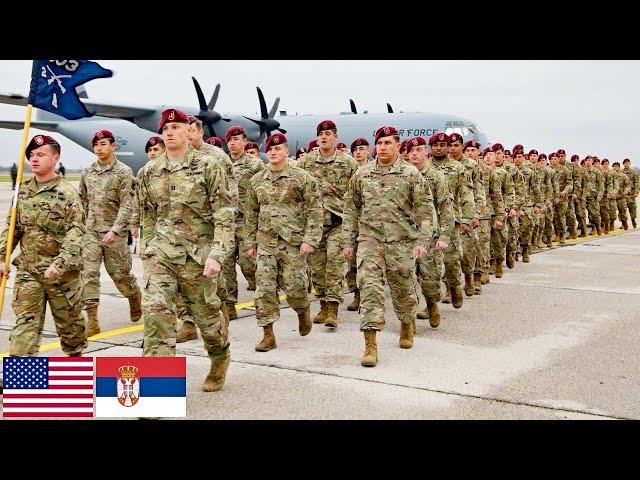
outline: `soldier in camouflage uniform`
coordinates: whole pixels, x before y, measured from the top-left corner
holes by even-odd
[[[587,156],[584,162],[586,182],[583,192],[589,216],[589,222],[591,223],[592,227],[590,235],[602,234],[600,210],[600,201],[602,200],[604,192],[602,182],[598,180],[598,170],[592,166],[592,156]]]
[[[618,183],[618,189],[615,201],[618,212],[618,217],[622,224],[622,229],[627,230],[628,228],[628,224],[626,212],[627,209],[626,204],[626,200],[629,190],[629,180],[627,176],[620,171],[620,162],[614,162],[612,166],[614,171],[614,175]]]
[[[600,207],[600,213],[602,232],[605,234],[609,233],[609,217],[607,200],[608,188],[608,177],[602,167],[600,159],[597,157],[592,157],[592,166],[595,170],[597,183],[599,192],[602,192],[602,198],[599,203]]]
[[[20,242],[20,253],[13,261],[17,268],[12,305],[17,318],[10,336],[9,354],[17,356],[36,356],[39,351],[41,333],[44,326],[46,304],[48,300],[63,352],[70,356],[79,356],[87,346],[84,323],[81,316],[83,286],[81,277],[82,261],[81,242],[86,231],[83,221],[83,211],[79,196],[74,188],[59,175],[55,173],[55,167],[60,155],[60,145],[51,137],[37,134],[28,145],[26,151],[34,177],[19,186],[17,213],[13,242],[13,248]],[[7,217],[6,227],[0,236],[0,255],[5,258],[8,241],[8,232],[11,215],[11,210]],[[4,260],[0,266],[0,278],[8,274]]]
[[[555,231],[560,244],[564,244],[565,240],[566,222],[568,215],[566,211],[569,205],[569,200],[573,191],[573,182],[571,172],[567,166],[559,163],[559,156],[556,152],[552,152],[549,157],[556,176],[559,191],[556,199],[554,216],[555,222]]]
[[[491,151],[494,155],[493,164],[493,169],[497,181],[497,185],[503,198],[504,211],[507,218],[515,217],[517,213],[514,207],[515,203],[515,193],[512,176],[504,167],[504,148],[500,143],[496,143],[491,147]],[[492,224],[491,233],[491,269],[495,274],[496,278],[501,278],[503,275],[503,264],[505,257],[505,251],[507,240],[507,222],[500,218],[499,212],[496,212],[496,216]]]
[[[347,310],[352,311],[357,311],[360,304],[360,293],[357,286],[357,268],[354,257],[349,262],[349,270],[346,276],[347,285],[350,292],[354,292],[354,298],[352,303],[347,306]],[[353,141],[350,148],[353,156],[359,168],[368,164],[370,151],[369,148],[369,142],[364,138],[360,137]]]
[[[546,239],[546,246],[551,249],[554,232],[553,220],[554,206],[554,201],[558,192],[558,183],[553,169],[546,164],[547,158],[545,154],[538,155],[534,149],[535,154],[530,153],[530,159],[535,159],[535,167],[538,174],[539,186],[543,202],[539,216],[540,221],[536,235],[537,244],[538,248],[544,248]]]
[[[530,260],[529,256],[533,230],[534,222],[534,217],[540,213],[540,207],[542,203],[542,197],[540,192],[537,174],[536,172],[524,164],[524,153],[521,149],[513,152],[514,158],[514,162],[520,173],[522,178],[523,186],[522,202],[519,206],[521,211],[524,213],[521,217],[520,240],[520,244],[522,248],[522,261],[528,263]]]
[[[605,158],[601,161],[602,169],[604,175],[606,188],[606,199],[601,203],[604,203],[607,210],[609,227],[609,232],[613,232],[615,230],[616,208],[616,201],[619,189],[619,182],[617,179],[613,170],[609,168],[609,160]]]
[[[571,185],[571,192],[568,193],[567,202],[567,206],[565,214],[566,224],[572,239],[577,239],[577,221],[574,208],[574,204],[580,193],[579,190],[581,184],[581,180],[576,167],[572,162],[566,163],[566,152],[562,149],[557,150],[558,158],[559,165],[566,167],[568,172],[568,180]]]
[[[507,233],[506,256],[506,264],[509,269],[513,268],[517,259],[518,251],[518,244],[520,225],[520,218],[524,215],[524,211],[518,208],[522,202],[523,190],[523,179],[519,171],[513,162],[512,154],[510,150],[505,150],[503,167],[511,176],[514,188],[514,207],[518,214],[507,217]]]
[[[345,196],[344,213],[345,256],[351,260],[358,243],[357,264],[357,281],[361,294],[361,319],[360,330],[364,332],[365,342],[365,351],[361,361],[362,366],[375,366],[378,360],[376,337],[376,332],[383,329],[385,308],[384,281],[385,275],[389,285],[394,310],[401,323],[400,348],[411,348],[413,344],[413,327],[418,299],[416,289],[416,259],[421,260],[426,254],[428,248],[440,233],[435,209],[429,188],[419,171],[413,166],[404,162],[399,154],[399,135],[394,127],[386,126],[378,129],[375,136],[377,160],[359,169],[351,179]],[[446,140],[443,138],[443,150],[446,151]]]
[[[463,154],[463,139],[461,135],[454,133],[450,135],[449,148],[449,158],[460,163],[465,168],[469,178],[471,180],[472,194],[474,198],[474,212],[471,221],[471,229],[466,233],[461,235],[463,250],[463,255],[461,261],[461,267],[465,280],[465,284],[464,288],[466,296],[473,296],[476,292],[474,278],[474,272],[479,248],[479,241],[477,231],[479,224],[479,219],[482,214],[482,206],[486,204],[486,200],[480,168],[477,162]],[[480,282],[478,286],[480,289]]]
[[[262,341],[256,345],[255,351],[265,352],[277,347],[272,325],[280,316],[277,292],[278,285],[284,290],[289,306],[298,313],[300,335],[305,337],[311,330],[310,304],[307,293],[308,283],[306,257],[320,245],[322,234],[322,206],[320,189],[314,177],[303,169],[288,165],[289,148],[285,135],[278,133],[268,137],[264,143],[269,161],[269,166],[252,177],[247,188],[245,207],[245,227],[247,252],[250,257],[257,260],[255,301],[258,325],[263,328],[264,334]]]
[[[452,303],[455,308],[460,308],[463,304],[463,298],[460,286],[461,262],[463,254],[461,237],[469,233],[472,228],[472,219],[475,215],[475,208],[473,194],[473,188],[469,174],[461,164],[448,157],[448,148],[450,137],[443,133],[438,133],[429,138],[429,143],[433,157],[431,161],[434,166],[443,171],[449,183],[449,189],[454,201],[454,220],[458,226],[450,234],[450,241],[444,252],[445,274],[445,282],[448,290],[442,303]]]
[[[259,159],[261,162],[262,160],[260,157],[259,145],[255,142],[249,141],[251,142],[246,142],[245,147],[245,151],[247,154]]]
[[[350,180],[357,168],[355,160],[349,155],[336,149],[337,127],[333,121],[325,120],[317,125],[319,151],[310,151],[299,159],[299,167],[309,172],[316,179],[322,195],[323,213],[323,233],[322,240],[316,251],[311,254],[308,261],[312,274],[313,284],[316,291],[315,296],[320,300],[321,310],[313,319],[314,323],[323,323],[328,327],[335,329],[338,323],[338,308],[343,299],[343,281],[346,268],[344,255],[341,255],[342,245],[343,198]]]
[[[92,139],[93,148],[98,160],[83,169],[79,185],[81,200],[85,211],[87,232],[84,238],[83,248],[84,266],[82,273],[84,285],[84,310],[88,320],[87,333],[88,337],[99,333],[98,308],[100,296],[100,266],[103,260],[107,271],[120,293],[129,300],[131,322],[136,322],[142,317],[141,302],[141,294],[135,276],[131,274],[132,264],[131,254],[127,242],[129,225],[133,205],[134,185],[135,180],[131,168],[118,160],[114,154],[117,146],[113,133],[107,130],[99,130]]]
[[[631,161],[627,157],[623,162],[623,173],[628,176],[629,184],[629,188],[626,200],[626,204],[633,227],[633,229],[637,227],[636,219],[637,215],[637,206],[636,199],[640,191],[640,174],[631,168]]]
[[[586,226],[587,220],[585,212],[586,207],[585,203],[584,190],[586,182],[585,173],[585,168],[580,163],[579,155],[575,154],[571,156],[571,163],[573,166],[574,191],[572,196],[573,200],[573,206],[579,230],[581,230],[580,237],[586,237]]]
[[[143,356],[175,356],[178,293],[185,297],[187,309],[200,329],[205,348],[211,361],[211,369],[203,385],[203,391],[216,391],[223,387],[230,361],[228,326],[220,311],[220,301],[216,294],[216,285],[223,261],[234,246],[234,202],[224,167],[220,161],[206,152],[196,150],[189,144],[195,130],[184,112],[174,109],[167,109],[162,114],[158,129],[162,134],[167,151],[144,169],[139,188],[139,197],[143,212],[143,235],[146,242],[146,267],[144,275],[144,333]]]
[[[445,270],[442,251],[449,245],[451,232],[457,228],[454,221],[453,199],[449,191],[448,181],[443,172],[427,161],[427,142],[421,137],[415,137],[408,140],[405,146],[409,151],[410,163],[418,169],[427,183],[436,208],[439,230],[427,249],[427,253],[421,260],[417,261],[417,278],[428,307],[422,312],[418,312],[417,317],[423,319],[429,319],[430,327],[437,328],[441,321],[438,303],[441,299],[441,284]]]

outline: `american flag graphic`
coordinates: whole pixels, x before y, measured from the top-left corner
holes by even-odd
[[[88,357],[4,357],[3,362],[4,392],[3,397],[3,417],[93,417],[94,411],[94,358]]]

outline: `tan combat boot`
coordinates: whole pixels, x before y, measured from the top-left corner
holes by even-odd
[[[545,248],[545,244],[543,239],[542,236],[539,236],[538,239],[537,248],[540,249]],[[551,246],[551,240],[549,240],[546,246]]]
[[[481,278],[481,284],[486,284],[490,283],[490,278],[489,273],[485,271],[485,272],[482,273]]]
[[[216,358],[211,360],[211,366],[210,371],[205,380],[203,386],[203,392],[212,392],[220,390],[225,383],[226,375],[230,362],[230,356],[228,353],[225,357],[220,359]]]
[[[578,235],[577,236],[577,231],[574,227],[571,232],[571,239],[577,239]]]
[[[333,328],[337,328],[338,324],[338,312],[339,302],[333,301],[327,301],[327,315],[324,324],[327,327]]]
[[[547,247],[549,248],[553,248],[553,243],[551,238],[550,237],[547,241]]]
[[[347,310],[350,311],[356,311],[359,309],[360,303],[360,291],[356,289],[354,292],[354,297],[352,302],[347,306]]]
[[[496,269],[495,274],[496,278],[502,278],[504,271],[503,272],[503,267],[502,260],[498,261],[496,261]]]
[[[622,221],[622,227],[624,230],[628,230],[628,224],[626,219]]]
[[[610,222],[609,223],[609,232],[614,232],[615,230],[615,220]]]
[[[141,319],[142,315],[142,311],[141,302],[142,296],[140,291],[138,290],[136,294],[128,299],[129,300],[130,314],[130,318],[131,322],[137,322]]]
[[[529,251],[529,246],[523,246],[522,259],[523,263],[528,263],[530,262]]]
[[[586,231],[586,227],[582,227],[581,229],[581,233],[580,233],[579,237],[585,237],[587,236]]]
[[[273,332],[273,323],[263,327],[264,333],[262,341],[256,345],[255,350],[261,352],[266,352],[272,349],[276,348],[276,339]]]
[[[254,279],[253,281],[248,279],[247,279],[248,284],[247,289],[249,291],[255,291],[256,289],[256,284]]]
[[[401,327],[399,343],[400,348],[407,349],[411,348],[413,344],[413,336],[414,332],[412,323],[401,323]]]
[[[509,269],[513,269],[515,264],[514,256],[513,251],[509,250],[507,250],[506,253],[506,264]]]
[[[473,276],[474,278],[474,294],[477,295],[481,294],[482,290],[482,274],[478,272],[474,272]]]
[[[474,295],[475,294],[474,281],[473,275],[474,274],[470,273],[469,274],[465,273],[464,276],[465,280],[464,291],[465,289],[465,294],[470,297]]]
[[[489,275],[495,275],[496,271],[496,260],[491,258],[490,263]]]
[[[86,330],[86,334],[87,338],[100,333],[100,328],[97,315],[98,315],[98,307],[91,307],[93,308],[86,309],[85,312],[87,319]]]
[[[420,319],[428,319],[429,317],[428,309],[426,308],[422,311],[417,312],[416,317]]]
[[[638,227],[637,226],[636,219],[635,218],[631,220],[632,224],[632,225],[634,229]]]
[[[451,297],[454,308],[461,308],[463,305],[463,299],[462,290],[460,286],[459,285],[454,288],[453,286],[451,289]]]
[[[306,336],[311,331],[312,327],[312,323],[310,315],[310,305],[305,309],[297,312],[299,321],[299,334],[302,336]]]
[[[437,302],[433,302],[427,301],[427,306],[429,317],[429,323],[432,328],[437,328],[440,323],[440,315],[439,308]]]
[[[181,327],[177,334],[176,339],[176,343],[182,343],[190,340],[194,340],[198,338],[197,331],[195,324],[188,322],[183,322]]]
[[[224,304],[227,315],[229,321],[238,319],[237,311],[236,308],[236,304],[233,302],[225,302]]]
[[[445,283],[446,291],[445,295],[442,300],[442,303],[449,304],[451,303],[451,289],[448,283],[446,281]]]
[[[313,317],[313,323],[318,324],[322,324],[326,321],[327,315],[327,302],[324,300],[320,300],[321,309],[317,315]]]
[[[376,366],[378,360],[376,338],[376,330],[364,330],[365,346],[365,350],[361,360],[361,365],[371,367]]]

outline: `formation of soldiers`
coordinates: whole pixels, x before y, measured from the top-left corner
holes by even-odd
[[[636,225],[636,198],[640,190],[640,180],[627,159],[610,167],[608,159],[572,156],[569,164],[562,149],[547,155],[517,145],[509,152],[499,142],[483,150],[477,140],[466,141],[458,134],[437,133],[428,139],[417,136],[400,143],[398,131],[390,125],[376,130],[373,149],[366,138],[355,139],[349,147],[338,142],[338,128],[330,119],[317,125],[317,138],[293,154],[284,135],[278,132],[265,139],[266,165],[259,158],[259,145],[249,142],[242,127],[233,125],[225,134],[228,156],[219,137],[204,139],[201,121],[174,108],[163,111],[156,136],[149,139],[145,149],[150,160],[134,177],[131,169],[115,158],[115,136],[103,129],[92,138],[97,160],[82,171],[79,193],[54,170],[60,156],[60,145],[52,137],[37,135],[26,150],[35,177],[20,186],[18,214],[14,240],[20,243],[13,303],[17,321],[10,338],[10,355],[36,355],[48,300],[64,353],[79,356],[87,345],[87,338],[99,332],[99,273],[102,260],[117,289],[129,300],[131,322],[144,318],[143,356],[174,356],[176,344],[198,338],[198,329],[212,364],[202,389],[213,392],[223,387],[230,360],[228,324],[237,317],[237,263],[255,295],[257,322],[264,336],[254,349],[262,353],[277,347],[274,325],[280,315],[278,291],[282,290],[290,307],[298,314],[300,335],[308,336],[314,323],[337,330],[345,282],[354,299],[346,309],[359,312],[365,347],[360,364],[374,367],[378,362],[377,332],[385,327],[385,284],[389,285],[394,311],[401,324],[399,347],[412,348],[417,319],[427,319],[432,329],[441,325],[440,301],[461,309],[465,298],[481,294],[491,275],[499,278],[519,260],[529,262],[532,251],[579,236],[606,234],[613,229],[616,214],[624,229]],[[126,242],[128,229],[139,240],[144,272],[141,290],[131,272],[131,255]],[[312,289],[321,309],[312,317],[308,291]],[[8,229],[0,237],[0,256],[7,251]],[[421,290],[428,307],[416,313]],[[8,274],[3,264],[0,276]]]

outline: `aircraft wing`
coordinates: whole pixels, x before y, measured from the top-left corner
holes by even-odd
[[[30,127],[42,130],[49,131],[56,131],[59,122],[45,121],[30,121]],[[24,127],[24,121],[10,121],[0,120],[0,128],[7,129],[18,130],[22,130]]]
[[[142,107],[126,105],[107,104],[107,103],[92,102],[85,99],[81,99],[89,111],[101,116],[115,118],[127,119],[147,115],[156,111],[156,107]],[[0,92],[0,103],[22,106],[26,106],[28,97],[14,93]]]

